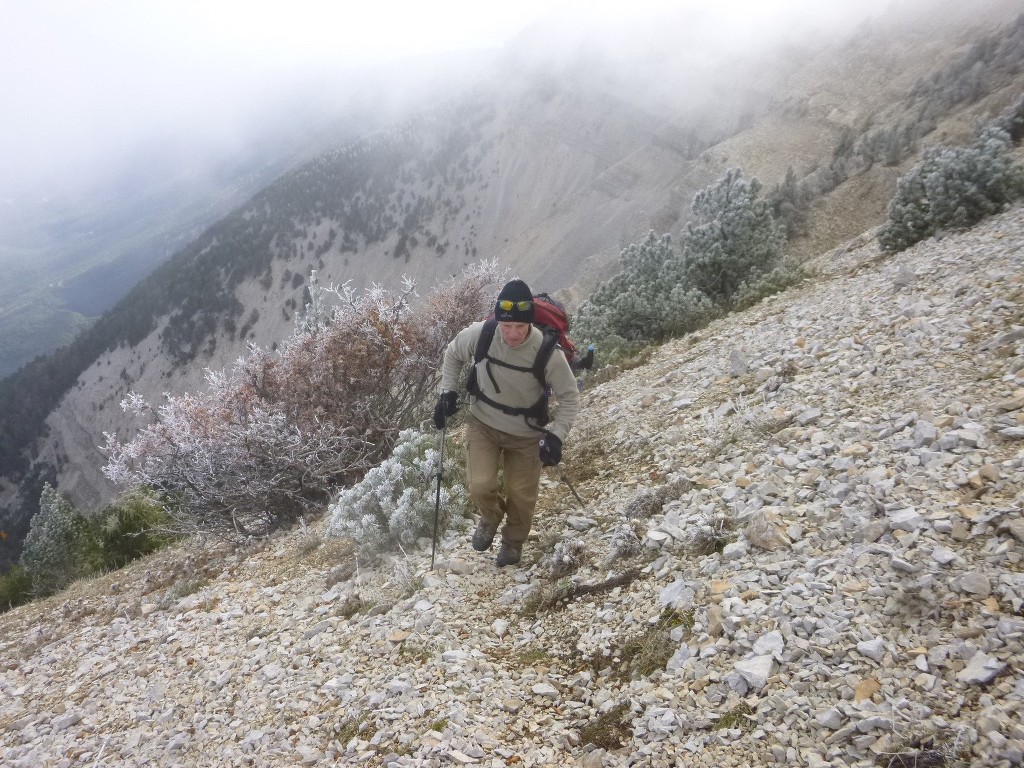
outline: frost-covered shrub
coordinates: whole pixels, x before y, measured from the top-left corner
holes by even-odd
[[[706,555],[715,552],[721,552],[725,545],[734,539],[734,522],[723,512],[718,510],[704,509],[701,513],[700,519],[692,525],[688,531],[688,539],[687,544],[691,552],[698,555]]]
[[[308,513],[319,514],[338,489],[355,482],[391,452],[398,432],[427,418],[434,403],[443,349],[458,331],[483,316],[492,304],[501,276],[494,262],[469,267],[463,275],[440,286],[419,301],[410,282],[399,292],[376,287],[360,295],[349,288],[311,290],[312,303],[278,354],[255,347],[228,372],[208,372],[207,392],[169,396],[162,406],[154,407],[133,393],[121,406],[152,421],[127,444],[108,434],[106,448],[111,458],[103,472],[115,483],[131,488],[148,486],[170,502],[177,526],[184,532],[199,529],[229,536],[261,534],[287,525]]]
[[[643,551],[643,542],[638,531],[639,527],[637,521],[622,521],[615,526],[611,534],[610,555],[611,559],[621,559],[633,557]]]
[[[360,550],[375,552],[391,551],[414,546],[420,537],[433,537],[435,510],[437,506],[437,477],[439,453],[438,433],[423,433],[410,429],[402,432],[391,456],[367,472],[361,481],[341,493],[330,509],[330,534],[336,536],[351,536],[358,544]],[[438,537],[456,520],[468,512],[463,463],[450,456],[446,445],[438,519]]]
[[[640,243],[627,246],[619,255],[620,272],[600,285],[582,305],[574,321],[575,335],[585,339],[602,340],[614,335],[631,342],[641,340],[659,340],[669,337],[664,321],[671,287],[663,282],[662,273],[668,263],[678,258],[669,235],[657,236],[651,231]]]
[[[888,219],[879,232],[878,241],[886,251],[899,251],[944,229],[964,229],[1004,209],[1006,205],[1024,194],[1024,167],[1014,158],[1009,133],[993,124],[985,128],[974,143],[967,147],[938,147],[927,150],[910,172],[898,180],[896,193],[889,205]]]
[[[550,578],[557,579],[570,575],[580,568],[590,558],[585,542],[577,537],[557,542],[547,562],[547,568]]]
[[[623,250],[619,259],[622,271],[598,287],[588,300],[582,304],[574,321],[574,335],[582,339],[599,340],[603,351],[609,339],[621,339],[628,343],[665,340],[701,328],[721,313],[713,301],[701,291],[693,288],[685,275],[685,267],[668,234],[657,236],[652,231],[638,244],[632,244]]]
[[[659,489],[653,489],[643,488],[634,495],[623,510],[623,516],[628,520],[647,519],[660,512],[667,500],[665,494]]]
[[[21,564],[31,579],[33,592],[39,595],[51,594],[67,586],[74,581],[93,572],[99,567],[100,559],[99,544],[88,521],[76,512],[73,506],[50,485],[46,483],[41,494],[39,512],[32,518],[21,556]]]

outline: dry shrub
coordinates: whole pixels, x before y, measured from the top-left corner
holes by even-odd
[[[460,330],[484,315],[502,279],[494,263],[481,263],[417,301],[411,282],[398,292],[376,287],[359,296],[347,285],[340,289],[312,287],[313,300],[294,332],[277,354],[255,347],[228,372],[209,372],[207,392],[168,396],[165,404],[155,408],[134,393],[121,405],[125,410],[148,416],[152,422],[126,444],[107,434],[107,476],[120,486],[153,488],[171,500],[176,524],[184,532],[203,530],[229,536],[263,534],[291,524],[305,514],[318,513],[337,489],[353,483],[390,453],[398,432],[425,417],[437,387],[440,362],[445,345]]]

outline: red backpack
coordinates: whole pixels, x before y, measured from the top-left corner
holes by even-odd
[[[533,324],[547,336],[552,335],[556,337],[556,344],[563,352],[574,373],[579,375],[581,371],[589,370],[594,365],[594,345],[588,347],[584,356],[580,357],[579,350],[567,335],[569,330],[569,318],[564,306],[561,302],[545,293],[540,293],[534,296],[535,315]]]
[[[577,351],[572,341],[568,338],[569,318],[563,304],[546,293],[539,293],[534,296],[534,319],[533,324],[546,334],[550,333],[557,334],[557,346],[562,349],[568,362],[572,365]]]

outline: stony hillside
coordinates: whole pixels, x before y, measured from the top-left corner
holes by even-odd
[[[566,446],[566,462],[545,477],[538,529],[520,568],[500,570],[470,547],[466,530],[444,536],[432,571],[429,545],[381,563],[359,558],[347,542],[323,537],[324,523],[238,551],[189,544],[0,617],[0,762],[12,766],[116,765],[635,766],[1017,765],[1024,759],[1022,488],[1024,480],[1024,206],[968,232],[925,242],[896,256],[882,255],[870,232],[816,259],[817,275],[805,284],[659,349],[647,364],[586,390],[581,417]]]

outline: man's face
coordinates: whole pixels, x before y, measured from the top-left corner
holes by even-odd
[[[509,347],[517,347],[526,339],[530,331],[530,323],[508,322],[505,321],[497,323],[503,340]]]

